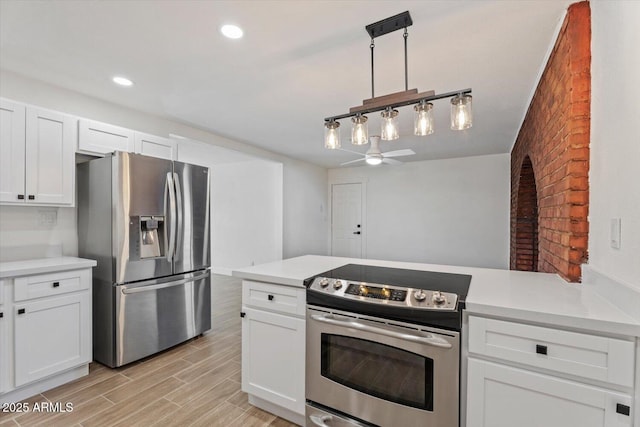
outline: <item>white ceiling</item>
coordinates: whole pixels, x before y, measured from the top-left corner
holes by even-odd
[[[411,148],[418,154],[404,159],[409,161],[510,152],[541,67],[569,0],[431,1],[215,1],[197,0],[14,1],[4,0],[0,2],[0,66],[4,69],[136,109],[187,123],[244,142],[330,168],[357,157],[353,154],[323,149],[323,118],[344,113],[370,96],[369,38],[363,26],[409,9],[415,24],[409,28],[409,87],[439,93],[472,87],[474,100],[474,127],[468,131],[456,132],[449,130],[449,101],[435,101],[436,134],[426,137],[412,137],[412,107],[401,108],[401,138],[395,142],[382,142],[382,151]],[[404,90],[401,30],[376,39],[376,96]],[[239,40],[224,39],[218,29],[224,22],[242,25],[246,36]],[[368,147],[353,147],[348,141],[350,123],[344,119],[342,127],[343,147],[364,153]],[[132,88],[115,87],[110,78],[117,74],[126,75],[136,83]],[[370,114],[370,134],[378,134],[378,113]]]

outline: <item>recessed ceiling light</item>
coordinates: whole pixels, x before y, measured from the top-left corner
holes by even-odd
[[[131,86],[134,84],[133,83],[130,79],[120,76],[116,76],[112,78],[113,82],[119,85],[124,86]]]
[[[238,39],[242,37],[243,35],[243,30],[239,27],[235,25],[231,25],[229,24],[227,25],[223,25],[220,29],[221,32],[225,37],[233,39]]]

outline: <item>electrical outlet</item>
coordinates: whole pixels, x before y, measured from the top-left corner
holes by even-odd
[[[57,224],[57,210],[53,209],[46,210],[38,210],[38,223],[40,227],[49,228],[55,227]]]
[[[612,248],[616,249],[620,249],[621,245],[621,218],[612,218],[610,225],[610,244]]]

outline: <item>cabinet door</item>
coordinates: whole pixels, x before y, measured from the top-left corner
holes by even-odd
[[[631,417],[617,412],[619,405],[628,407],[632,404],[630,396],[599,388],[506,366],[470,358],[468,366],[467,427],[565,427],[569,426],[592,427],[629,427],[633,424]]]
[[[80,292],[62,297],[48,298],[28,303],[14,305],[14,331],[15,351],[14,355],[15,371],[15,383],[17,387],[59,372],[90,362],[91,358],[91,320],[90,307],[91,301],[89,292]]]
[[[135,134],[135,153],[171,160],[177,160],[177,145],[176,141],[165,138],[143,133],[137,132]]]
[[[2,99],[0,101],[0,202],[14,202],[21,203],[26,199],[25,193],[25,108],[23,105]]]
[[[302,319],[251,309],[243,308],[244,315],[242,327],[242,390],[250,394],[297,413],[303,415],[305,410],[305,323]]]
[[[0,394],[8,390],[7,382],[8,366],[8,353],[7,353],[9,346],[7,334],[8,313],[6,312],[6,308],[3,303],[4,281],[0,279]]]
[[[80,119],[79,124],[78,150],[98,154],[103,154],[111,153],[115,151],[134,152],[134,132],[128,129],[108,124],[90,120]]]
[[[26,183],[27,203],[42,204],[69,205],[73,204],[74,194],[75,159],[74,152],[75,143],[77,136],[76,121],[73,117],[51,111],[33,108],[27,108],[26,115]]]

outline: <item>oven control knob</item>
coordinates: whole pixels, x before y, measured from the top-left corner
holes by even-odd
[[[338,289],[342,288],[342,281],[340,280],[336,280],[333,285],[333,288],[336,290],[340,290]]]
[[[443,305],[445,302],[446,304],[446,297],[439,291],[435,291],[432,296],[432,300],[435,305]]]
[[[319,281],[319,285],[323,288],[326,288],[329,284],[329,280],[326,278],[324,278]]]
[[[416,290],[413,295],[415,299],[415,300],[420,302],[425,300],[427,296],[427,294],[422,290]]]

